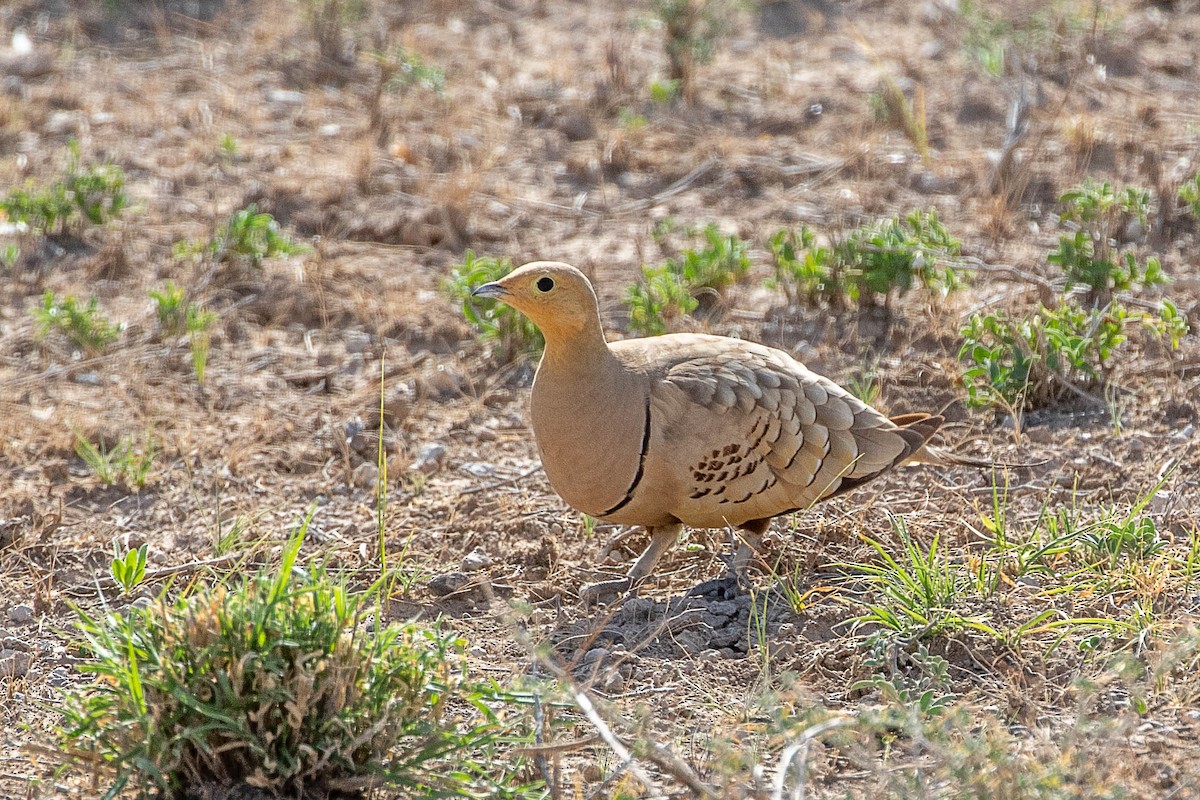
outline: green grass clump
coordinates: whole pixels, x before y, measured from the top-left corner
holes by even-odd
[[[969,406],[996,406],[1015,409],[1050,406],[1070,397],[1102,389],[1109,380],[1111,359],[1125,346],[1135,327],[1174,348],[1187,330],[1186,322],[1172,303],[1163,300],[1157,313],[1130,309],[1114,301],[1103,309],[1083,309],[1065,303],[1054,309],[1041,307],[1030,316],[1011,316],[1001,311],[973,314],[961,331],[964,340],[958,355],[966,364],[962,376]]]
[[[36,188],[31,185],[11,191],[0,203],[0,209],[9,222],[27,226],[27,232],[36,235],[52,235],[81,232],[87,225],[102,225],[117,218],[129,206],[129,199],[124,190],[125,176],[121,168],[111,164],[85,164],[81,162],[78,144],[73,142],[69,147],[67,168],[61,178],[44,187]]]
[[[490,345],[492,358],[502,363],[509,363],[518,359],[538,357],[544,347],[544,338],[535,324],[509,306],[491,299],[472,296],[472,291],[482,284],[498,280],[512,271],[513,265],[508,258],[478,257],[468,249],[462,263],[453,269],[442,285],[443,292],[452,300],[460,304],[464,316],[476,330],[482,340]]]
[[[627,287],[624,302],[629,311],[629,330],[642,335],[657,335],[668,331],[699,306],[702,298],[719,298],[726,289],[744,278],[750,270],[748,243],[736,236],[723,234],[716,225],[710,224],[699,230],[689,230],[688,234],[701,236],[703,244],[697,247],[684,249],[676,256],[657,266],[642,265],[642,281]],[[662,222],[654,235],[661,242],[666,236],[672,224]]]
[[[186,302],[186,292],[172,281],[167,281],[160,290],[150,290],[149,295],[154,301],[157,319],[162,334],[172,336],[187,332],[193,363],[193,371],[199,383],[204,383],[211,339],[210,329],[219,316],[195,302]]]
[[[90,471],[103,486],[122,484],[131,489],[137,490],[145,486],[157,452],[153,438],[148,435],[142,448],[135,447],[133,438],[126,435],[110,448],[102,443],[94,445],[77,431],[75,449]]]
[[[463,640],[454,635],[409,624],[384,624],[377,594],[356,592],[318,566],[301,567],[296,561],[307,520],[286,544],[281,565],[214,588],[200,588],[171,601],[163,597],[143,608],[134,606],[93,615],[80,611],[77,625],[86,659],[81,668],[98,678],[86,691],[63,693],[60,737],[66,760],[100,770],[111,783],[107,796],[115,796],[132,784],[138,797],[175,796],[208,784],[248,784],[275,796],[318,796],[359,793],[389,783],[407,797],[527,796],[496,749],[511,731],[492,706],[513,702],[514,696],[466,676]]]
[[[958,287],[960,279],[954,267],[962,247],[940,221],[934,209],[877,221],[849,231],[842,239],[827,246],[818,245],[815,234],[804,225],[796,230],[781,229],[768,241],[774,262],[774,274],[769,285],[782,289],[791,303],[804,302],[843,308],[852,303],[872,307],[881,296],[886,307],[894,296],[901,295],[918,283],[927,289],[945,293]]]
[[[81,305],[72,294],[58,300],[50,289],[44,293],[42,306],[33,310],[33,315],[38,325],[38,336],[44,338],[54,331],[62,332],[73,344],[90,354],[97,354],[119,337],[121,328],[107,319],[99,310],[97,297],[91,297],[86,304]]]

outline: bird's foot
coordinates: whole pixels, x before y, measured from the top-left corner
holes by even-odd
[[[737,574],[731,572],[719,578],[705,581],[689,590],[686,595],[690,597],[701,597],[711,600],[721,601],[734,599],[740,595],[748,594],[749,590],[748,580],[741,579]]]
[[[628,594],[632,594],[636,588],[632,579],[628,577],[584,585],[580,590],[579,595],[586,607],[602,603],[609,604]]]

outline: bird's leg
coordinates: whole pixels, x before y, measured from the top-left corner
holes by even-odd
[[[722,577],[705,581],[689,591],[688,596],[715,597],[722,600],[729,600],[739,595],[748,593],[752,587],[748,573],[749,564],[756,554],[763,535],[769,526],[770,519],[751,521],[743,524],[739,530],[731,532],[735,547],[731,558],[724,558],[728,566],[726,574]]]
[[[737,546],[730,567],[728,577],[737,588],[739,592],[748,592],[751,586],[748,570],[751,561],[757,553],[762,537],[761,533],[743,529],[737,537]]]
[[[654,526],[645,528],[652,539],[647,547],[631,567],[624,578],[589,584],[581,588],[580,596],[588,605],[616,598],[625,593],[634,590],[651,572],[665,551],[676,542],[682,526],[678,523],[664,526]]]

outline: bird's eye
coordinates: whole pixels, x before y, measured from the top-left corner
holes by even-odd
[[[536,288],[541,292],[545,293],[553,289],[555,284],[553,279],[549,277],[541,277],[536,283]]]

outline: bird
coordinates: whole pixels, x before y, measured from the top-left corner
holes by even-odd
[[[623,578],[585,585],[579,595],[590,604],[634,592],[678,538],[682,528],[734,528],[741,531],[728,578],[738,587],[747,585],[749,564],[772,520],[859,487],[895,467],[910,462],[979,464],[973,459],[956,457],[928,443],[945,419],[937,414],[915,413],[889,417],[827,378],[814,372],[782,350],[735,338],[691,332],[611,341],[604,335],[596,292],[585,274],[566,263],[536,260],[472,290],[472,296],[502,301],[531,320],[542,332],[545,345],[531,388],[530,417],[540,460],[551,487],[569,506],[602,522],[645,527],[651,541]]]

